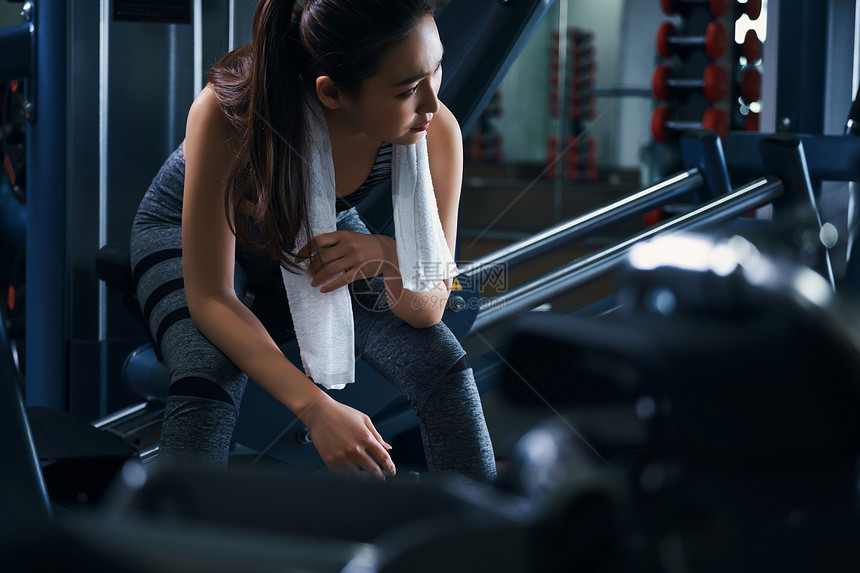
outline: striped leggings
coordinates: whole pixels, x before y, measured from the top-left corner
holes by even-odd
[[[159,455],[163,461],[225,465],[247,378],[226,356],[198,331],[189,315],[183,284],[180,215],[150,194],[145,195],[134,221],[131,244],[131,261],[141,307],[170,372],[170,389],[165,412]],[[352,289],[356,354],[381,374],[405,396],[417,414],[429,471],[463,476],[490,482],[496,474],[493,450],[471,368],[460,343],[443,323],[417,330],[395,316],[386,306],[382,278],[376,277],[359,289]],[[280,325],[290,325],[289,313],[279,268],[271,259],[264,260],[238,251],[235,278],[236,292],[242,300],[247,291],[267,291],[266,300],[279,302]],[[337,223],[340,230],[368,232],[354,208],[338,214]],[[273,313],[257,314],[266,318],[271,326]]]

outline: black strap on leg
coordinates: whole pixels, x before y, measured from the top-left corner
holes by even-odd
[[[212,381],[198,377],[188,377],[176,381],[170,385],[168,396],[182,396],[209,399],[224,402],[234,407],[236,406],[233,400],[227,392],[221,387]]]
[[[464,354],[449,370],[446,375],[452,374],[457,372],[465,370],[471,367],[470,363],[466,354]]]

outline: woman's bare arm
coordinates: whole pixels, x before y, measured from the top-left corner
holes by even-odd
[[[451,287],[451,280],[439,281],[433,290],[426,292],[413,292],[403,288],[401,270],[398,263],[395,240],[388,236],[341,231],[319,234],[297,253],[298,260],[310,257],[308,270],[312,277],[312,286],[320,287],[322,292],[331,292],[361,278],[369,278],[381,273],[385,280],[386,294],[392,313],[416,328],[432,326],[442,319]],[[428,130],[427,139],[431,173],[441,225],[451,253],[456,243],[457,218],[462,177],[462,136],[454,115],[442,104]]]
[[[348,472],[356,471],[356,464],[373,473],[380,472],[368,455],[378,461],[386,471],[393,471],[393,464],[384,447],[384,443],[366,416],[336,402],[314,384],[284,356],[258,319],[237,297],[234,288],[235,240],[224,211],[223,196],[234,151],[230,143],[231,129],[216,101],[214,92],[208,87],[200,93],[189,111],[184,144],[186,163],[183,215],[183,271],[189,310],[197,328],[242,370],[300,418],[310,429],[315,445],[330,469],[343,467]]]
[[[449,109],[440,102],[440,108],[427,130],[427,141],[431,175],[441,224],[450,252],[455,253],[459,204],[462,181],[463,158],[462,137],[458,122]],[[384,274],[392,311],[401,318],[416,327],[429,326],[437,323],[442,319],[451,287],[451,280],[440,281],[434,289],[428,292],[414,292],[402,288],[401,270],[388,268]]]

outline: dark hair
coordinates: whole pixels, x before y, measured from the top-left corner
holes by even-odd
[[[378,71],[384,54],[407,36],[422,17],[433,14],[433,0],[307,0],[305,5],[287,0],[260,0],[254,12],[251,43],[230,52],[212,67],[209,74],[219,105],[235,130],[235,157],[225,193],[225,210],[238,240],[245,245],[264,248],[286,268],[297,268],[287,254],[295,249],[300,228],[308,230],[309,194],[303,185],[305,173],[304,153],[306,132],[303,110],[305,91],[315,92],[316,77],[328,75],[339,89],[352,96],[360,92],[362,82]],[[251,225],[239,224],[240,214],[249,218]]]

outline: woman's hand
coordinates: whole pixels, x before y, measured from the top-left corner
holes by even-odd
[[[302,419],[308,428],[313,443],[330,472],[337,476],[342,476],[344,472],[349,476],[358,478],[367,476],[383,479],[385,475],[395,476],[396,470],[387,450],[391,449],[374,427],[369,417],[362,413],[327,396],[316,402],[303,414]]]
[[[347,231],[337,231],[318,235],[312,238],[310,242],[297,252],[296,259],[298,263],[309,258],[308,272],[312,278],[311,285],[315,287],[323,285],[319,292],[331,292],[356,280],[364,278],[370,278],[381,274],[387,265],[396,265],[396,248],[393,238],[383,235],[376,235]]]

